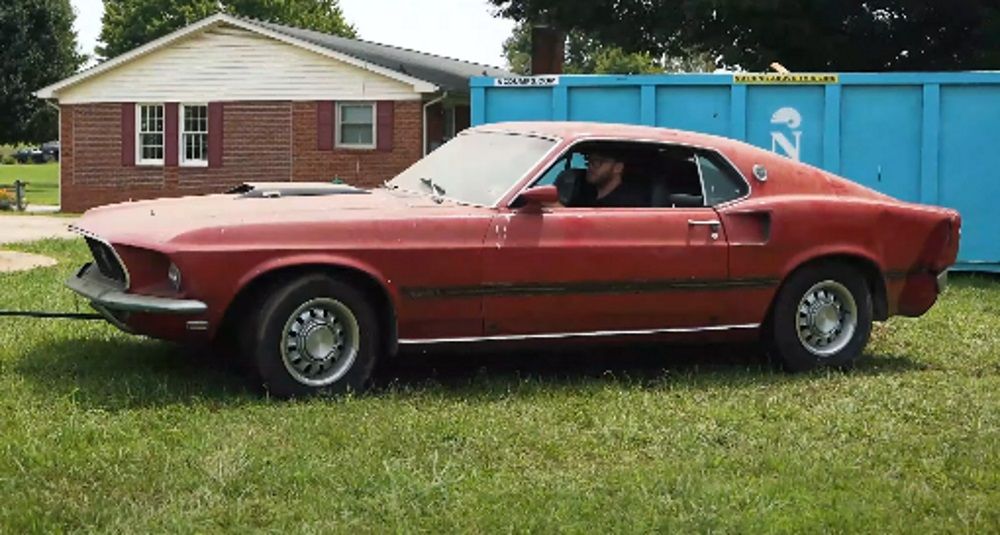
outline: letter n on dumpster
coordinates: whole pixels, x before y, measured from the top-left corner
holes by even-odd
[[[784,107],[777,110],[772,116],[771,121],[772,125],[788,127],[786,129],[774,130],[771,132],[772,152],[781,153],[795,161],[801,161],[801,148],[802,132],[800,128],[802,124],[802,115],[793,107]]]

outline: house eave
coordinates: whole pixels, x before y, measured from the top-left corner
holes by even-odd
[[[48,100],[59,98],[59,92],[128,63],[197,33],[222,25],[228,25],[248,31],[337,60],[410,85],[416,93],[436,93],[440,88],[432,83],[343,54],[254,24],[225,14],[217,14],[184,27],[132,50],[34,92],[35,97]]]

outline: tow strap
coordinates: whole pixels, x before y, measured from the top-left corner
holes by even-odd
[[[101,314],[85,313],[61,312],[31,311],[12,311],[0,310],[0,318],[5,317],[16,317],[60,319],[83,320],[103,320],[105,319]]]

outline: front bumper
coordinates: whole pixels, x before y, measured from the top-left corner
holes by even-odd
[[[101,275],[99,271],[91,262],[81,268],[76,275],[66,281],[67,287],[89,300],[94,307],[101,311],[134,312],[156,314],[183,315],[193,315],[204,314],[207,310],[207,305],[201,301],[177,299],[131,294],[122,290],[119,284]]]
[[[947,287],[948,283],[948,273],[946,269],[940,273],[936,278],[936,287],[939,294],[944,291]]]

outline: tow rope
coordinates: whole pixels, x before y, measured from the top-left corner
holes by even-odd
[[[23,317],[43,319],[61,319],[84,320],[103,320],[105,319],[101,314],[85,313],[61,312],[31,311],[10,311],[0,310],[0,318],[5,317]]]

